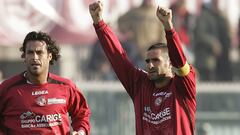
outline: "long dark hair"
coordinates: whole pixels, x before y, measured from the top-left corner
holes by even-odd
[[[20,49],[21,53],[22,52],[21,58],[25,58],[26,46],[27,42],[32,41],[44,41],[46,43],[47,47],[47,51],[52,54],[52,60],[50,62],[51,65],[53,65],[55,60],[56,62],[60,57],[60,48],[57,46],[56,41],[52,40],[50,36],[46,33],[39,31],[40,32],[33,31],[31,32],[29,32],[26,36],[24,40],[21,48]]]

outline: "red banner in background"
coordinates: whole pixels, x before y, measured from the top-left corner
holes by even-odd
[[[31,31],[38,31],[40,30],[49,33],[58,43],[69,44],[87,44],[92,42],[96,37],[96,35],[92,26],[92,21],[89,14],[88,10],[88,6],[90,2],[94,2],[91,0],[0,0],[0,45],[17,45],[21,44],[26,34]],[[131,6],[140,4],[141,0],[104,0],[104,6],[105,8],[104,13],[106,20],[110,21],[114,21],[121,14],[127,11]]]

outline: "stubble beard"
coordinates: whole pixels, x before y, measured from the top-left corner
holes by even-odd
[[[164,74],[159,75],[154,77],[152,77],[149,79],[155,83],[161,83],[166,81],[169,77],[168,77]]]
[[[30,76],[32,76],[36,77],[40,75],[41,74],[40,71],[41,73],[40,69],[34,69],[31,67],[29,67],[27,71]]]

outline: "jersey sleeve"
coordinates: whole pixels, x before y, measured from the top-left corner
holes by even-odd
[[[4,106],[2,102],[2,100],[0,100],[0,135],[4,135],[4,131],[3,122],[2,114],[3,106]],[[0,84],[0,99],[3,99],[2,93],[3,91],[3,84]]]
[[[188,63],[183,51],[181,42],[179,38],[178,33],[173,29],[169,31],[166,31],[167,44],[168,46],[169,56],[173,67],[173,71],[175,74],[175,78],[177,90],[178,94],[179,93],[190,100],[195,99],[196,95],[196,90],[195,73],[194,68]]]
[[[75,86],[71,87],[69,101],[68,107],[70,118],[71,116],[73,130],[75,131],[84,130],[86,134],[87,135],[91,134],[90,133],[90,124],[89,120],[90,116],[90,110],[88,106],[85,98],[78,88],[74,85]]]
[[[134,91],[135,82],[139,80],[144,73],[143,71],[135,67],[130,61],[125,51],[122,47],[117,37],[112,31],[104,22],[105,21],[100,21],[98,24],[94,25],[98,38],[100,41],[103,49],[115,72],[118,78],[121,82],[131,98],[133,98],[137,91]]]
[[[12,80],[8,79],[9,80],[6,80],[1,83],[0,84],[0,135],[5,135],[7,134],[7,130],[5,126],[4,125],[4,120],[5,120],[3,116],[3,112],[6,107],[6,102],[5,98],[6,100],[5,96],[6,97],[5,95],[7,91],[9,88],[10,87],[14,84],[15,80],[13,83]],[[17,79],[16,81],[18,81]]]

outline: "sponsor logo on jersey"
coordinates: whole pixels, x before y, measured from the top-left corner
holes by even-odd
[[[151,113],[151,108],[148,106],[144,106],[144,111],[150,113]]]
[[[55,104],[66,104],[66,99],[58,98],[49,98],[48,101],[48,105]]]
[[[35,113],[29,111],[24,113],[23,112],[20,116],[20,119],[30,119],[35,117]]]
[[[155,125],[159,124],[163,122],[171,119],[171,112],[169,107],[166,108],[159,112],[158,113],[154,113],[150,111],[146,112],[146,110],[143,114],[143,115],[142,119],[147,122]]]
[[[40,106],[45,106],[47,102],[46,98],[43,96],[39,96],[41,97],[36,98],[36,103]]]
[[[39,90],[41,91],[36,91],[32,92],[33,97],[34,96],[39,95],[44,95],[48,94],[48,91],[46,90]]]
[[[159,96],[164,96],[164,98],[167,98],[171,96],[172,94],[172,92],[161,92],[157,93],[153,93],[153,96],[156,96],[154,97]]]
[[[162,98],[160,97],[159,97],[155,99],[155,106],[160,106],[162,102]]]
[[[62,124],[62,118],[61,114],[56,113],[56,114],[37,115],[34,113],[30,111],[23,113],[20,115],[21,122],[20,120],[21,124],[21,128],[28,128],[37,127],[39,128],[44,127],[48,127],[57,126]]]

